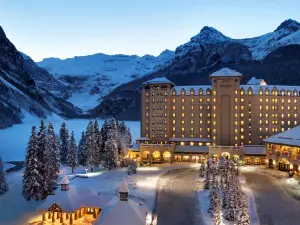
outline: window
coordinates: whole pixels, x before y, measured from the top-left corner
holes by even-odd
[[[183,106],[181,106],[181,109],[184,110],[186,108]]]
[[[182,124],[184,124],[184,120],[182,120]]]
[[[186,115],[183,113],[180,115],[183,117]]]
[[[171,108],[174,110],[176,110],[176,107],[174,106]]]
[[[174,124],[177,122],[174,120],[171,122]]]
[[[183,126],[181,129],[183,133],[185,129],[185,128]]]
[[[185,101],[185,99],[183,97],[181,101],[183,104]]]

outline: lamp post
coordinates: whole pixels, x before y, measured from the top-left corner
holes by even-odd
[[[85,171],[87,175],[88,168],[85,168]]]

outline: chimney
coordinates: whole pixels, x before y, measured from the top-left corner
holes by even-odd
[[[67,176],[65,175],[62,179],[60,183],[61,185],[61,191],[68,191],[69,190],[69,186],[70,182]]]
[[[120,197],[120,201],[126,201],[128,200],[128,196],[129,192],[128,187],[126,180],[124,180],[121,185],[120,189],[119,190]]]

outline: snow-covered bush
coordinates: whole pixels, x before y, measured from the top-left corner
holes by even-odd
[[[128,169],[128,175],[136,174],[137,168],[137,162],[132,160],[129,164]]]

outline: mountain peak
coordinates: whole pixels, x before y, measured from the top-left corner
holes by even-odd
[[[0,39],[2,39],[6,38],[5,32],[4,31],[2,27],[0,25]]]
[[[279,25],[275,31],[275,32],[280,30],[283,29],[288,29],[293,32],[298,31],[300,28],[300,23],[295,20],[289,19],[286,20]]]
[[[215,43],[227,40],[228,39],[230,39],[224,35],[219,31],[213,27],[205,26],[201,29],[200,33],[193,37],[191,39],[192,42],[196,42],[207,43],[207,44],[211,43]]]

